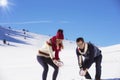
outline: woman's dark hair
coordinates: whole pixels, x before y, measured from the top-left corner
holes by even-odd
[[[76,43],[77,42],[81,41],[84,42],[84,38],[80,37],[76,39]]]

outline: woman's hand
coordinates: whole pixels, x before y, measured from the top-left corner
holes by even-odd
[[[61,67],[63,66],[63,62],[58,60],[53,60],[53,62],[56,66]]]

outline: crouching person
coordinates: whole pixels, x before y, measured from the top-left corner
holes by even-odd
[[[47,78],[48,69],[49,69],[48,65],[52,66],[54,69],[52,80],[56,80],[57,78],[58,73],[59,71],[59,67],[62,65],[58,64],[60,62],[59,53],[61,50],[62,48],[63,50],[63,43],[62,42],[64,38],[63,31],[64,30],[59,29],[57,32],[56,36],[53,36],[50,40],[46,41],[45,45],[40,49],[39,49],[37,57],[38,62],[40,63],[44,70],[43,69],[42,78],[41,80],[46,80]]]
[[[89,42],[88,43],[83,41],[85,40],[81,37],[80,37],[76,39],[77,49],[76,47],[76,52],[78,60],[78,62],[80,69],[80,74],[81,76],[85,76],[86,79],[90,79],[91,80],[92,79],[88,71],[88,70],[95,61],[96,73],[95,80],[101,80],[101,65],[102,57],[101,50],[99,50],[96,46]],[[83,59],[84,56],[84,61]]]

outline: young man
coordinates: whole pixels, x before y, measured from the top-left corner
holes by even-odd
[[[43,69],[42,79],[40,80],[46,80],[47,78],[48,69],[49,69],[48,65],[52,66],[54,68],[54,72],[53,75],[52,80],[56,80],[59,70],[59,68],[61,65],[57,63],[60,63],[59,53],[61,50],[62,48],[63,50],[63,42],[62,44],[64,37],[62,28],[61,30],[60,28],[57,32],[56,36],[53,36],[50,40],[46,41],[45,45],[40,49],[39,49],[37,57],[38,62],[40,63],[44,70]]]
[[[88,71],[88,70],[95,61],[96,70],[96,73],[95,80],[101,80],[101,65],[102,57],[101,50],[100,50],[95,46],[91,43],[90,42],[88,43],[84,42],[84,39],[81,37],[77,38],[76,41],[77,45],[76,52],[78,60],[78,62],[80,69],[80,74],[81,76],[85,76],[86,79],[91,79],[91,77]],[[84,60],[82,59],[83,55],[85,59]]]

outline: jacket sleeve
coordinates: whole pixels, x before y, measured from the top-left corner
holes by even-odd
[[[51,46],[47,44],[48,49],[49,53],[51,59],[54,59],[54,56],[53,51]]]
[[[76,49],[76,53],[78,61],[79,68],[81,69],[82,67],[82,61],[83,63],[82,54],[81,56],[77,48]]]
[[[92,44],[88,44],[89,54],[89,59],[85,60],[84,64],[85,63],[84,67],[85,65],[85,68],[89,69],[92,64],[94,61],[94,53],[95,55],[94,46]]]

